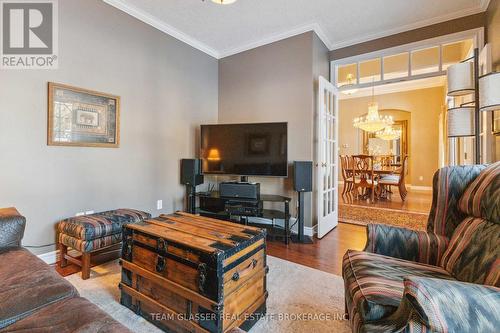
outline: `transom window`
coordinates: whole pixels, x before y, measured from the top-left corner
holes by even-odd
[[[445,75],[448,67],[471,56],[476,45],[482,45],[484,32],[482,28],[445,36],[362,55],[338,60],[332,62],[332,82],[341,90],[346,90],[402,81],[420,79],[429,77]]]

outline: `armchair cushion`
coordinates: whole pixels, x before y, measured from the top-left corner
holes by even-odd
[[[343,259],[343,275],[345,286],[346,301],[352,325],[353,331],[357,332],[362,324],[379,320],[387,317],[396,311],[401,301],[404,289],[403,280],[406,276],[434,277],[446,280],[454,279],[446,270],[436,266],[426,265],[366,252],[348,250]]]
[[[480,218],[468,217],[458,226],[442,259],[440,266],[444,268],[454,276],[457,280],[474,283],[492,285],[500,287],[500,225],[492,223]]]
[[[367,229],[368,237],[365,251],[379,254],[401,259],[413,261],[426,264],[435,265],[439,263],[448,243],[448,239],[443,236],[439,236],[431,232],[419,231],[403,228],[380,224],[368,224]]]
[[[5,208],[0,210],[0,249],[3,248],[15,246],[20,246],[22,238],[23,238],[26,221],[24,217],[14,208]]]
[[[421,320],[423,326],[432,332],[497,332],[500,325],[500,289],[486,286],[455,281],[447,281],[435,279],[411,277],[405,280],[404,300],[408,302],[412,310],[418,314],[417,318]]]
[[[458,202],[466,189],[476,178],[486,166],[482,165],[474,165],[472,166],[457,166],[441,168],[435,174],[433,180],[433,200],[428,222],[427,230],[436,234],[445,236],[451,238],[456,227],[468,215],[459,209]]]
[[[470,216],[479,217],[494,223],[500,224],[500,162],[498,162],[489,166],[481,172],[477,178],[467,187],[459,202],[459,206],[461,211]]]

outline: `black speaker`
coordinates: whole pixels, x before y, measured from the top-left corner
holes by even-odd
[[[222,182],[219,186],[220,197],[231,198],[239,198],[259,200],[260,198],[260,183],[255,183],[233,182]]]
[[[294,161],[294,190],[298,192],[312,192],[313,188],[312,189],[313,175],[313,163],[310,161]]]
[[[196,186],[204,183],[204,177],[202,174],[202,159],[181,159],[181,184],[185,185]]]

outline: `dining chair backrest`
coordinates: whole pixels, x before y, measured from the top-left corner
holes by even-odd
[[[399,170],[399,184],[404,184],[406,174],[408,170],[408,157],[406,154],[403,158],[401,166]]]
[[[392,155],[383,155],[385,156],[381,156],[381,158],[380,158],[382,166],[385,166],[390,167],[394,162],[394,156]]]
[[[341,169],[342,175],[344,182],[348,180],[351,180],[353,174],[352,167],[352,160],[350,156],[346,155],[340,155],[341,165]]]
[[[352,155],[353,161],[353,166],[354,174],[362,180],[360,181],[366,180],[370,180],[373,185],[375,178],[373,166],[374,164],[374,157],[369,155]]]

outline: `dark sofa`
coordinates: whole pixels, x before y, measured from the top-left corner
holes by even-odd
[[[100,332],[131,332],[86,299],[79,297],[77,290],[51,267],[25,249],[21,247],[21,242],[24,232],[26,220],[15,208],[0,209],[0,332]]]

